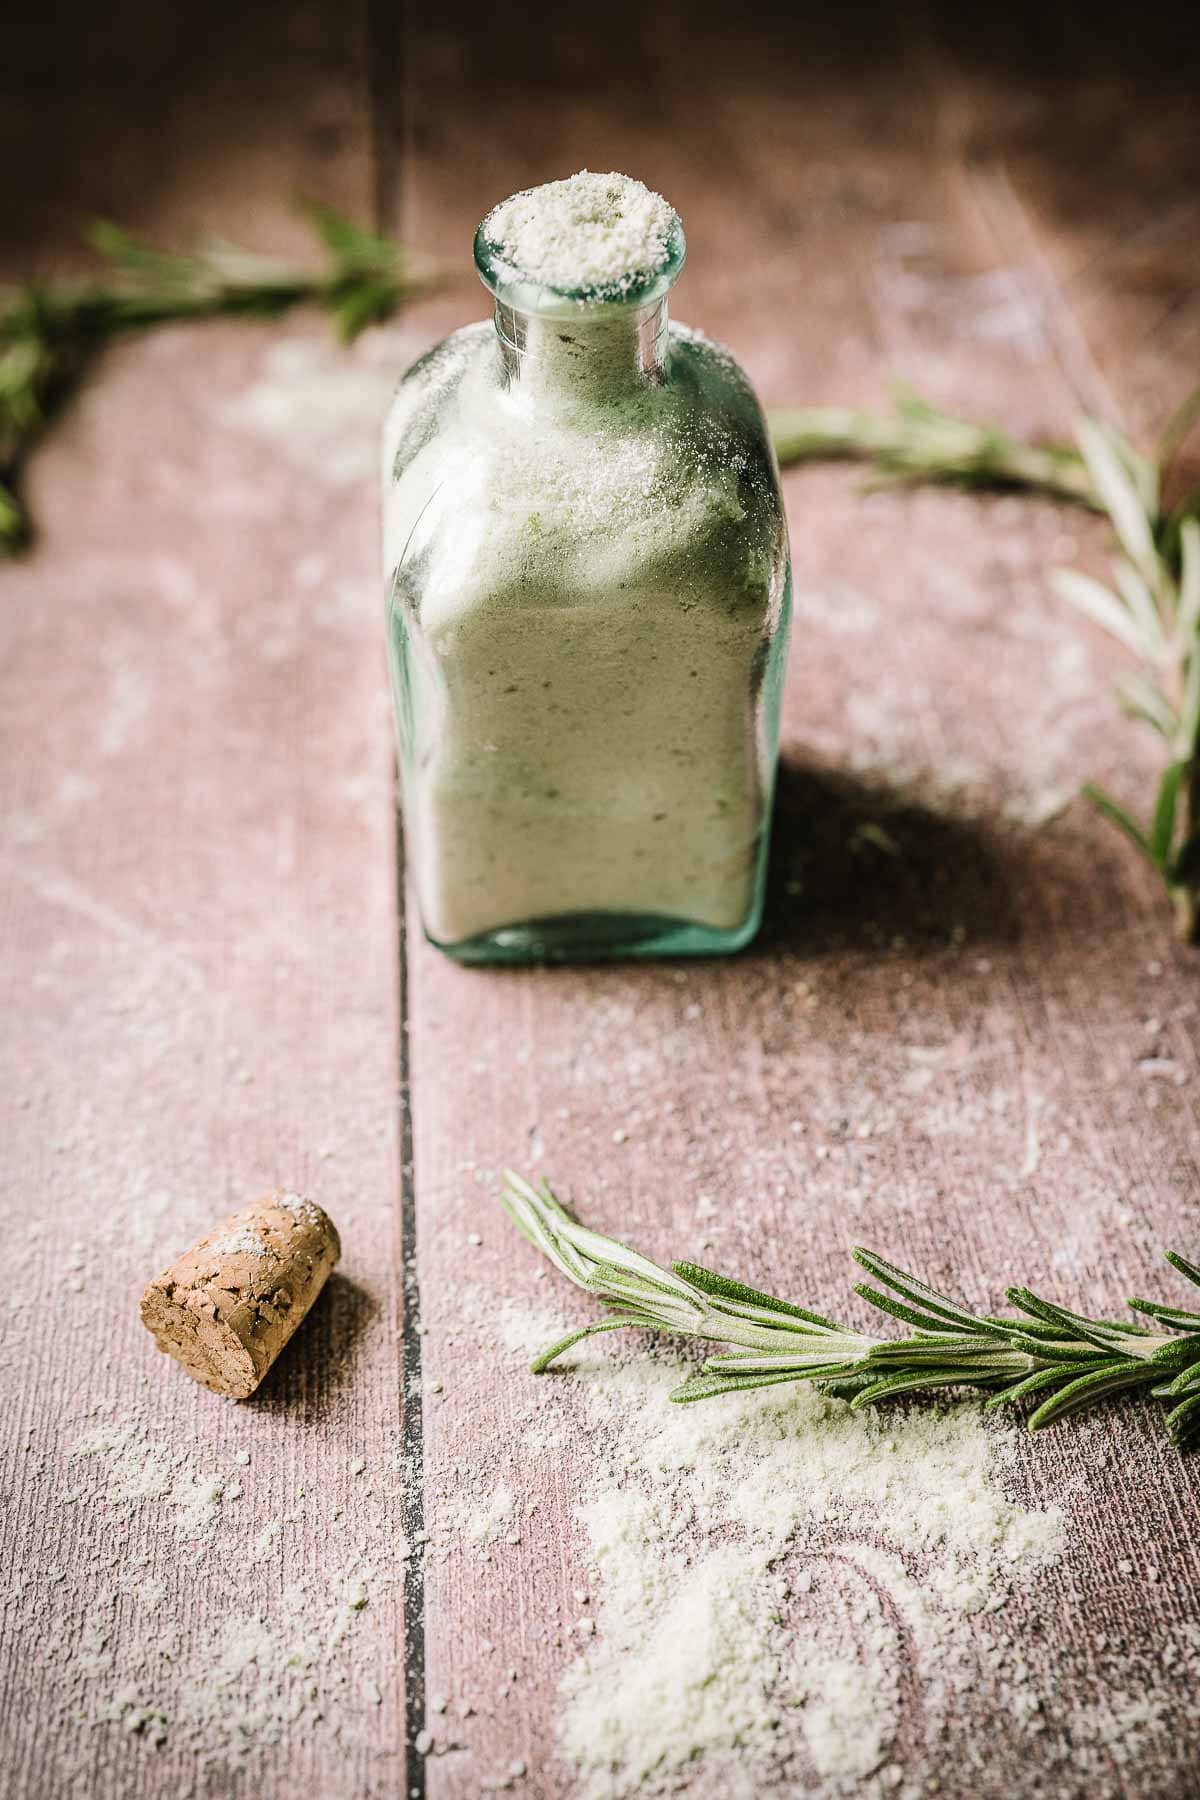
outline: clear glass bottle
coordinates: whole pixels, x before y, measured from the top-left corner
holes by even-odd
[[[747,380],[727,352],[667,318],[667,295],[685,260],[684,232],[675,218],[660,267],[611,293],[546,286],[515,271],[479,228],[475,264],[495,300],[494,321],[462,328],[417,363],[402,380],[385,428],[384,519],[389,649],[400,753],[407,856],[428,938],[464,963],[723,953],[747,944],[761,917],[789,608],[788,547],[778,474],[761,411]]]

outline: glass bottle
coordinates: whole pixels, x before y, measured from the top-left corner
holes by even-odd
[[[513,271],[481,227],[475,242],[476,269],[495,298],[494,321],[462,328],[421,359],[402,380],[385,426],[384,523],[389,648],[400,756],[406,849],[427,937],[463,963],[727,953],[748,943],[761,918],[791,583],[777,468],[760,408],[745,376],[725,350],[667,318],[667,295],[685,260],[684,232],[675,217],[661,266],[602,299],[594,290],[551,288]]]

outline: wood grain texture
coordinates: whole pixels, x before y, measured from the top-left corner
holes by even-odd
[[[1040,572],[1049,561],[1102,553],[1101,528],[1046,504],[923,494],[861,498],[852,471],[805,471],[787,479],[798,595],[769,914],[760,944],[738,961],[631,969],[460,971],[409,936],[400,1018],[391,756],[374,585],[373,418],[391,370],[483,307],[467,258],[476,220],[500,194],[586,165],[642,174],[680,206],[692,245],[677,311],[734,347],[769,402],[881,401],[895,373],[950,407],[1062,431],[1079,395],[1156,424],[1195,353],[1195,83],[1164,18],[1077,31],[1030,5],[969,31],[957,12],[844,8],[824,23],[619,5],[595,28],[548,6],[343,13],[312,5],[143,9],[56,35],[36,20],[15,37],[1,117],[13,272],[70,265],[75,217],[102,210],[164,238],[211,226],[271,249],[303,246],[280,203],[299,190],[377,215],[463,274],[388,337],[345,358],[306,326],[176,331],[111,356],[33,466],[32,496],[46,541],[3,581],[0,1122],[10,1282],[2,1328],[6,1591],[0,1639],[6,1789],[22,1800],[66,1795],[470,1796],[499,1788],[556,1800],[580,1788],[558,1741],[561,1693],[601,1590],[576,1510],[610,1447],[593,1414],[606,1364],[535,1382],[527,1352],[581,1310],[515,1242],[494,1201],[502,1167],[543,1168],[589,1220],[663,1256],[682,1253],[842,1313],[850,1242],[867,1241],[991,1306],[1012,1277],[1116,1309],[1128,1291],[1167,1292],[1157,1252],[1197,1245],[1196,962],[1170,944],[1160,895],[1071,792],[1086,774],[1137,802],[1152,768],[1103,695],[1110,648],[1055,612]],[[1013,1491],[1069,1513],[1068,1555],[1003,1609],[1023,1641],[1034,1720],[1010,1712],[1012,1670],[994,1665],[931,1740],[917,1664],[882,1768],[910,1793],[1004,1798],[1071,1793],[1087,1749],[1092,1794],[1194,1800],[1200,1745],[1190,1691],[1164,1664],[1200,1615],[1193,1542],[1198,1483],[1146,1414],[1113,1412],[1018,1447]],[[345,1262],[255,1402],[225,1406],[161,1363],[135,1316],[142,1281],[221,1213],[279,1182],[313,1192],[342,1229]],[[209,1537],[192,1538],[195,1476],[227,1482]],[[798,1753],[773,1791],[821,1794],[821,1774]],[[79,1457],[69,1447],[100,1430],[127,1447]],[[1099,1744],[1103,1723],[1141,1710],[1142,1728]],[[902,855],[885,855],[862,826],[883,825]],[[120,1499],[149,1470],[159,1491]]]
[[[1153,763],[1109,711],[1110,649],[1056,612],[1040,572],[1052,561],[1101,551],[1100,528],[1046,504],[922,494],[860,500],[852,474],[810,471],[787,478],[798,600],[769,915],[760,945],[734,963],[629,969],[463,972],[410,939],[412,1079],[426,1402],[426,1658],[431,1794],[458,1799],[524,1764],[529,1792],[567,1796],[580,1785],[558,1751],[562,1680],[579,1661],[578,1601],[596,1582],[576,1504],[595,1492],[597,1444],[568,1374],[537,1387],[506,1299],[553,1323],[582,1309],[541,1281],[493,1202],[502,1166],[542,1167],[589,1221],[663,1257],[684,1254],[841,1314],[852,1242],[868,1242],[993,1307],[1012,1278],[1108,1306],[1159,1282],[1159,1249],[1193,1241],[1197,1224],[1194,963],[1172,947],[1155,887],[1071,794],[1088,774],[1137,800]],[[1083,201],[1093,108],[1133,116],[1141,77],[1096,53],[1071,104],[1060,67],[1010,38],[969,55],[943,23],[866,11],[744,29],[672,7],[607,16],[602,42],[545,13],[501,8],[478,41],[425,18],[409,38],[413,118],[403,217],[420,247],[465,259],[474,223],[497,194],[583,166],[628,168],[667,192],[688,223],[691,255],[675,310],[735,348],[769,402],[879,402],[896,374],[951,408],[1061,433],[1076,406],[1078,358],[1118,389],[1128,373],[1121,325],[1098,326],[1057,271],[1071,229],[1108,250],[1108,193]],[[1200,1747],[1192,1709],[1148,1649],[1197,1619],[1200,1600],[1189,1542],[1198,1474],[1164,1448],[1155,1418],[1113,1414],[1019,1447],[1018,1489],[1027,1503],[1068,1508],[1071,1551],[1010,1606],[1041,1710],[1036,1730],[1009,1714],[996,1679],[963,1694],[945,1740],[921,1742],[920,1669],[891,1752],[910,1791],[999,1796],[1073,1792],[1084,1720],[1143,1703],[1160,1723],[1141,1742],[1094,1748],[1092,1792],[1190,1796]],[[467,291],[428,308],[430,336],[481,311]],[[1173,111],[1159,160],[1178,172],[1196,139]],[[802,1758],[780,1778],[780,1793],[825,1791]],[[1185,383],[1142,344],[1157,394]],[[1047,198],[1076,169],[1070,228]],[[883,822],[903,854],[882,855],[860,833]],[[1026,236],[997,229],[996,184]],[[485,1528],[506,1491],[511,1529]],[[1120,231],[1140,229],[1132,192]]]
[[[395,891],[390,732],[377,613],[373,422],[356,397],[368,371],[332,347],[317,321],[275,328],[214,326],[167,332],[111,354],[33,462],[29,495],[44,536],[34,554],[0,578],[4,752],[0,837],[0,1101],[6,1267],[2,1357],[5,1518],[1,1720],[5,1792],[16,1800],[152,1795],[393,1795],[405,1784],[400,1600]],[[163,242],[218,230],[262,248],[312,252],[288,205],[298,191],[368,214],[371,180],[363,35],[318,6],[126,8],[51,42],[33,27],[6,67],[5,130],[13,133],[11,274],[71,257],[79,224],[99,210]],[[143,1283],[221,1215],[278,1185],[314,1194],[341,1228],[345,1259],[259,1395],[241,1407],[204,1392],[158,1353],[136,1315]],[[288,436],[287,381],[302,382],[330,437]],[[210,1528],[194,1477],[225,1482]],[[72,1457],[69,1447],[108,1430],[118,1448]],[[358,464],[323,469],[347,437]]]

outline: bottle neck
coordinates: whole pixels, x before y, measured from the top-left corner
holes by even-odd
[[[518,310],[497,299],[494,321],[508,389],[521,393],[556,392],[568,396],[605,395],[659,384],[665,379],[668,332],[666,295],[644,306],[615,308],[570,319],[556,319]]]

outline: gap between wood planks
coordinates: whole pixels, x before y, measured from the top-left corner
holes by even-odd
[[[404,1490],[403,1527],[411,1552],[404,1565],[402,1608],[405,1743],[404,1780],[409,1800],[424,1800],[426,1789],[425,1760],[415,1745],[425,1723],[424,1456],[420,1294],[410,1066],[409,997],[403,822],[398,802],[400,769],[393,758],[393,793],[396,797],[394,845],[398,1003],[397,1076],[401,1298],[401,1446]],[[373,222],[377,231],[403,242],[401,202],[404,136],[408,120],[404,87],[408,62],[405,43],[406,9],[386,0],[366,0],[371,137]]]

